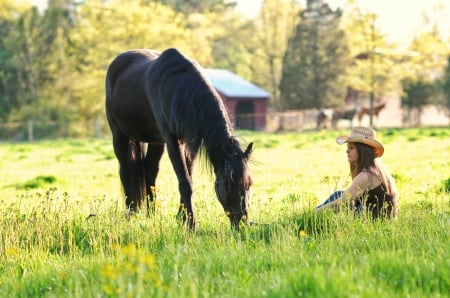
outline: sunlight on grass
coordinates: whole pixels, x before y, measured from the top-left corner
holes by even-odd
[[[217,200],[213,186],[214,182],[203,160],[199,160],[194,172],[194,188],[193,201],[199,225],[198,232],[189,232],[175,221],[179,200],[177,180],[166,154],[162,159],[156,189],[157,197],[154,213],[141,212],[131,217],[126,213],[118,175],[118,166],[109,140],[62,140],[37,142],[29,144],[0,144],[0,163],[1,173],[7,173],[0,182],[0,285],[0,296],[5,297],[325,297],[408,297],[441,297],[450,292],[450,231],[450,131],[445,128],[424,129],[385,129],[378,132],[387,148],[383,160],[392,171],[401,193],[399,220],[371,222],[348,211],[314,213],[313,208],[335,190],[345,188],[350,181],[344,147],[335,145],[334,138],[344,131],[271,134],[256,132],[243,132],[242,139],[256,142],[251,167],[253,182],[249,216],[251,224],[243,227],[240,233],[231,230],[229,220]]]

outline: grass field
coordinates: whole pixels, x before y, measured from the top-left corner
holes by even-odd
[[[340,297],[450,297],[450,128],[427,128],[423,129],[383,129],[377,132],[386,149],[383,160],[395,177],[400,193],[400,213],[396,222],[369,222],[355,218],[348,212],[315,214],[312,209],[332,191],[345,187],[350,181],[344,146],[336,145],[334,138],[349,131],[313,132],[272,134],[241,131],[237,133],[244,143],[255,142],[251,168],[253,181],[250,216],[255,225],[247,227],[240,233],[231,231],[228,219],[214,195],[213,178],[209,176],[204,160],[198,160],[194,178],[194,204],[199,226],[198,232],[189,233],[177,224],[175,217],[178,206],[177,182],[166,153],[163,158],[157,184],[156,212],[149,219],[144,211],[131,218],[126,217],[116,161],[110,140],[60,140],[29,143],[0,143],[0,297]]]

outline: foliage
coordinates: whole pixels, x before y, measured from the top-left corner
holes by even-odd
[[[117,168],[117,160],[111,158],[113,150],[110,140],[59,140],[31,143],[0,143],[1,164],[0,172],[7,173],[0,182],[1,201],[0,214],[0,297],[185,297],[339,297],[343,296],[370,297],[445,296],[450,290],[450,257],[448,248],[450,244],[450,199],[443,186],[448,186],[450,131],[446,127],[421,129],[381,129],[376,132],[386,148],[383,160],[395,175],[400,193],[400,212],[397,222],[369,222],[354,218],[350,211],[315,213],[311,210],[334,189],[345,187],[349,180],[345,149],[335,144],[334,139],[344,131],[330,131],[274,134],[237,131],[240,139],[256,142],[251,166],[253,181],[250,214],[251,224],[238,234],[230,230],[228,221],[215,198],[213,177],[201,163],[195,168],[194,201],[200,223],[199,230],[193,234],[183,229],[174,220],[179,201],[176,180],[167,155],[163,157],[157,182],[158,198],[155,213],[148,215],[142,212],[130,217],[125,214]],[[57,178],[54,182],[28,191],[15,187],[40,176]]]
[[[9,33],[15,29],[17,21],[17,16],[22,14],[25,9],[23,6],[18,5],[16,1],[9,0],[7,1],[0,1],[0,61],[0,119],[5,119],[11,111],[20,106],[20,102],[18,98],[20,90],[15,83],[19,81],[19,73],[20,69],[13,63],[13,52],[8,50],[8,42],[7,37]]]
[[[419,111],[415,125],[420,125],[420,117],[421,111],[425,105],[429,104],[432,99],[435,92],[436,94],[434,85],[432,83],[428,82],[421,78],[415,80],[409,79],[404,79],[402,82],[402,86],[405,94],[402,97],[401,105],[407,108],[408,114],[407,119],[411,122],[411,116],[410,114],[413,109],[417,109]]]
[[[301,12],[301,20],[295,29],[295,35],[289,40],[286,53],[283,60],[282,78],[280,84],[281,97],[283,101],[283,109],[306,109],[339,106],[345,96],[346,87],[344,82],[348,61],[348,50],[344,31],[340,27],[341,10],[332,11],[329,6],[321,1],[308,1],[308,7]]]
[[[255,36],[254,49],[251,50],[254,55],[254,59],[258,59],[262,63],[257,63],[252,66],[253,72],[259,74],[253,80],[268,90],[272,96],[272,107],[276,110],[281,110],[283,105],[281,101],[279,86],[281,78],[283,63],[283,58],[286,53],[288,41],[292,36],[292,34],[299,21],[300,5],[294,1],[280,0],[264,0],[258,19],[255,22]]]
[[[56,177],[55,177],[51,175],[38,175],[38,176],[26,182],[22,185],[21,184],[19,188],[27,189],[44,188],[48,185],[56,182]]]
[[[447,112],[450,116],[450,55],[448,55],[447,64],[444,75],[442,81],[442,87],[444,96],[443,97],[443,105],[447,110]]]
[[[349,68],[348,83],[352,88],[358,92],[357,99],[364,97],[368,97],[369,93],[373,92],[375,101],[381,100],[384,96],[389,94],[398,87],[398,78],[404,75],[400,67],[404,62],[401,56],[400,57],[392,50],[395,46],[387,42],[385,37],[376,26],[379,16],[374,13],[367,12],[356,5],[357,1],[351,1],[344,12],[343,26],[346,33],[351,59],[351,63]],[[355,104],[360,104],[360,102],[355,102]]]
[[[437,26],[434,24],[424,24],[431,28],[426,31],[422,32],[415,37],[411,43],[410,49],[415,55],[411,59],[413,63],[408,63],[407,68],[408,74],[402,82],[402,89],[404,93],[401,104],[407,108],[408,118],[410,117],[411,109],[415,109],[418,113],[417,118],[419,120],[423,105],[432,104],[442,105],[446,111],[447,110],[444,97],[445,93],[440,86],[446,80],[441,78],[445,78],[446,59],[450,51],[449,45],[442,38]],[[421,125],[418,120],[415,124]]]
[[[42,121],[63,121],[69,118],[65,113],[71,110],[68,99],[70,95],[70,86],[62,82],[63,78],[68,79],[72,71],[70,60],[64,50],[68,41],[67,37],[72,25],[72,19],[68,16],[68,12],[65,8],[67,4],[53,1],[43,15],[35,8],[24,9],[22,13],[10,22],[11,26],[5,33],[2,46],[4,53],[11,59],[5,64],[10,66],[7,75],[3,76],[4,81],[9,87],[11,94],[5,93],[6,97],[10,99],[4,102],[7,113],[0,116],[9,121],[20,121],[24,119]]]
[[[432,31],[422,33],[413,39],[410,48],[411,51],[418,54],[413,57],[415,63],[410,71],[410,76],[420,76],[425,77],[430,80],[440,76],[446,64],[446,58],[450,50],[448,46],[440,36],[439,32]]]
[[[405,78],[416,79],[420,77],[433,82],[441,78],[448,53],[448,44],[434,21],[443,17],[438,12],[428,17],[429,22],[410,45],[409,53],[420,53],[411,56],[400,54],[395,44],[388,43],[376,26],[377,16],[360,10],[358,1],[348,0],[343,10],[327,11],[325,1],[306,1],[311,6],[314,2],[324,6],[323,14],[316,19],[300,15],[301,2],[290,0],[264,0],[257,18],[251,19],[235,12],[236,1],[220,0],[209,1],[203,0],[188,1],[174,0],[141,1],[61,0],[48,1],[48,6],[44,11],[31,6],[29,1],[0,0],[0,124],[22,125],[30,120],[40,124],[49,123],[44,136],[85,136],[92,125],[85,125],[104,115],[104,78],[107,65],[120,52],[133,48],[153,48],[161,50],[171,47],[177,47],[205,67],[226,68],[271,92],[270,107],[280,111],[288,108],[329,107],[342,105],[347,85],[357,90],[360,95],[356,100],[361,100],[373,91],[376,99],[400,92],[400,82]],[[445,104],[441,88],[432,103]]]
[[[157,2],[169,6],[174,10],[181,13],[187,15],[200,13],[215,12],[221,12],[235,7],[236,3],[235,1],[217,0],[192,0],[188,1],[182,0],[153,0],[155,1],[148,0],[143,1],[146,5],[152,2]]]

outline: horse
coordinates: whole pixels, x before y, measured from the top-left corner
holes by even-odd
[[[339,110],[335,110],[332,115],[332,126],[333,128],[337,128],[337,122],[342,119],[343,120],[348,120],[350,121],[350,125],[351,127],[353,123],[353,119],[355,115],[359,110],[360,109],[359,106],[355,106],[355,108],[354,109],[338,111]]]
[[[319,130],[321,128],[326,128],[326,126],[325,121],[327,120],[327,116],[325,112],[322,110],[320,110],[317,115],[316,120],[316,129]]]
[[[373,107],[373,110],[372,115],[378,118],[378,116],[381,110],[385,109],[386,103],[384,102],[381,103]],[[358,119],[360,124],[362,120],[362,119],[364,115],[369,115],[370,117],[370,107],[368,108],[363,106],[358,113]]]
[[[165,145],[178,182],[180,201],[177,218],[191,230],[195,230],[197,225],[192,202],[194,162],[199,152],[206,157],[207,165],[215,175],[215,193],[230,221],[232,228],[239,230],[241,222],[247,223],[250,187],[252,183],[248,163],[254,145],[250,143],[244,151],[237,137],[233,135],[233,128],[223,102],[197,62],[189,58],[176,49],[171,48],[162,52],[149,49],[138,49],[122,52],[111,62],[107,70],[105,83],[106,97],[105,103],[106,115],[111,132],[114,152],[119,164],[119,174],[125,195],[126,206],[130,213],[134,213],[141,209],[143,200],[147,198],[147,207],[156,200],[155,183]]]
[[[329,116],[332,115],[332,111],[328,109],[320,109],[317,114],[316,117],[316,130],[325,129],[326,129],[330,120],[328,119],[332,118]]]

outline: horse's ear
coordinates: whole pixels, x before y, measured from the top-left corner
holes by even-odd
[[[251,142],[247,147],[247,148],[244,153],[244,156],[248,159],[253,151],[253,142]]]

